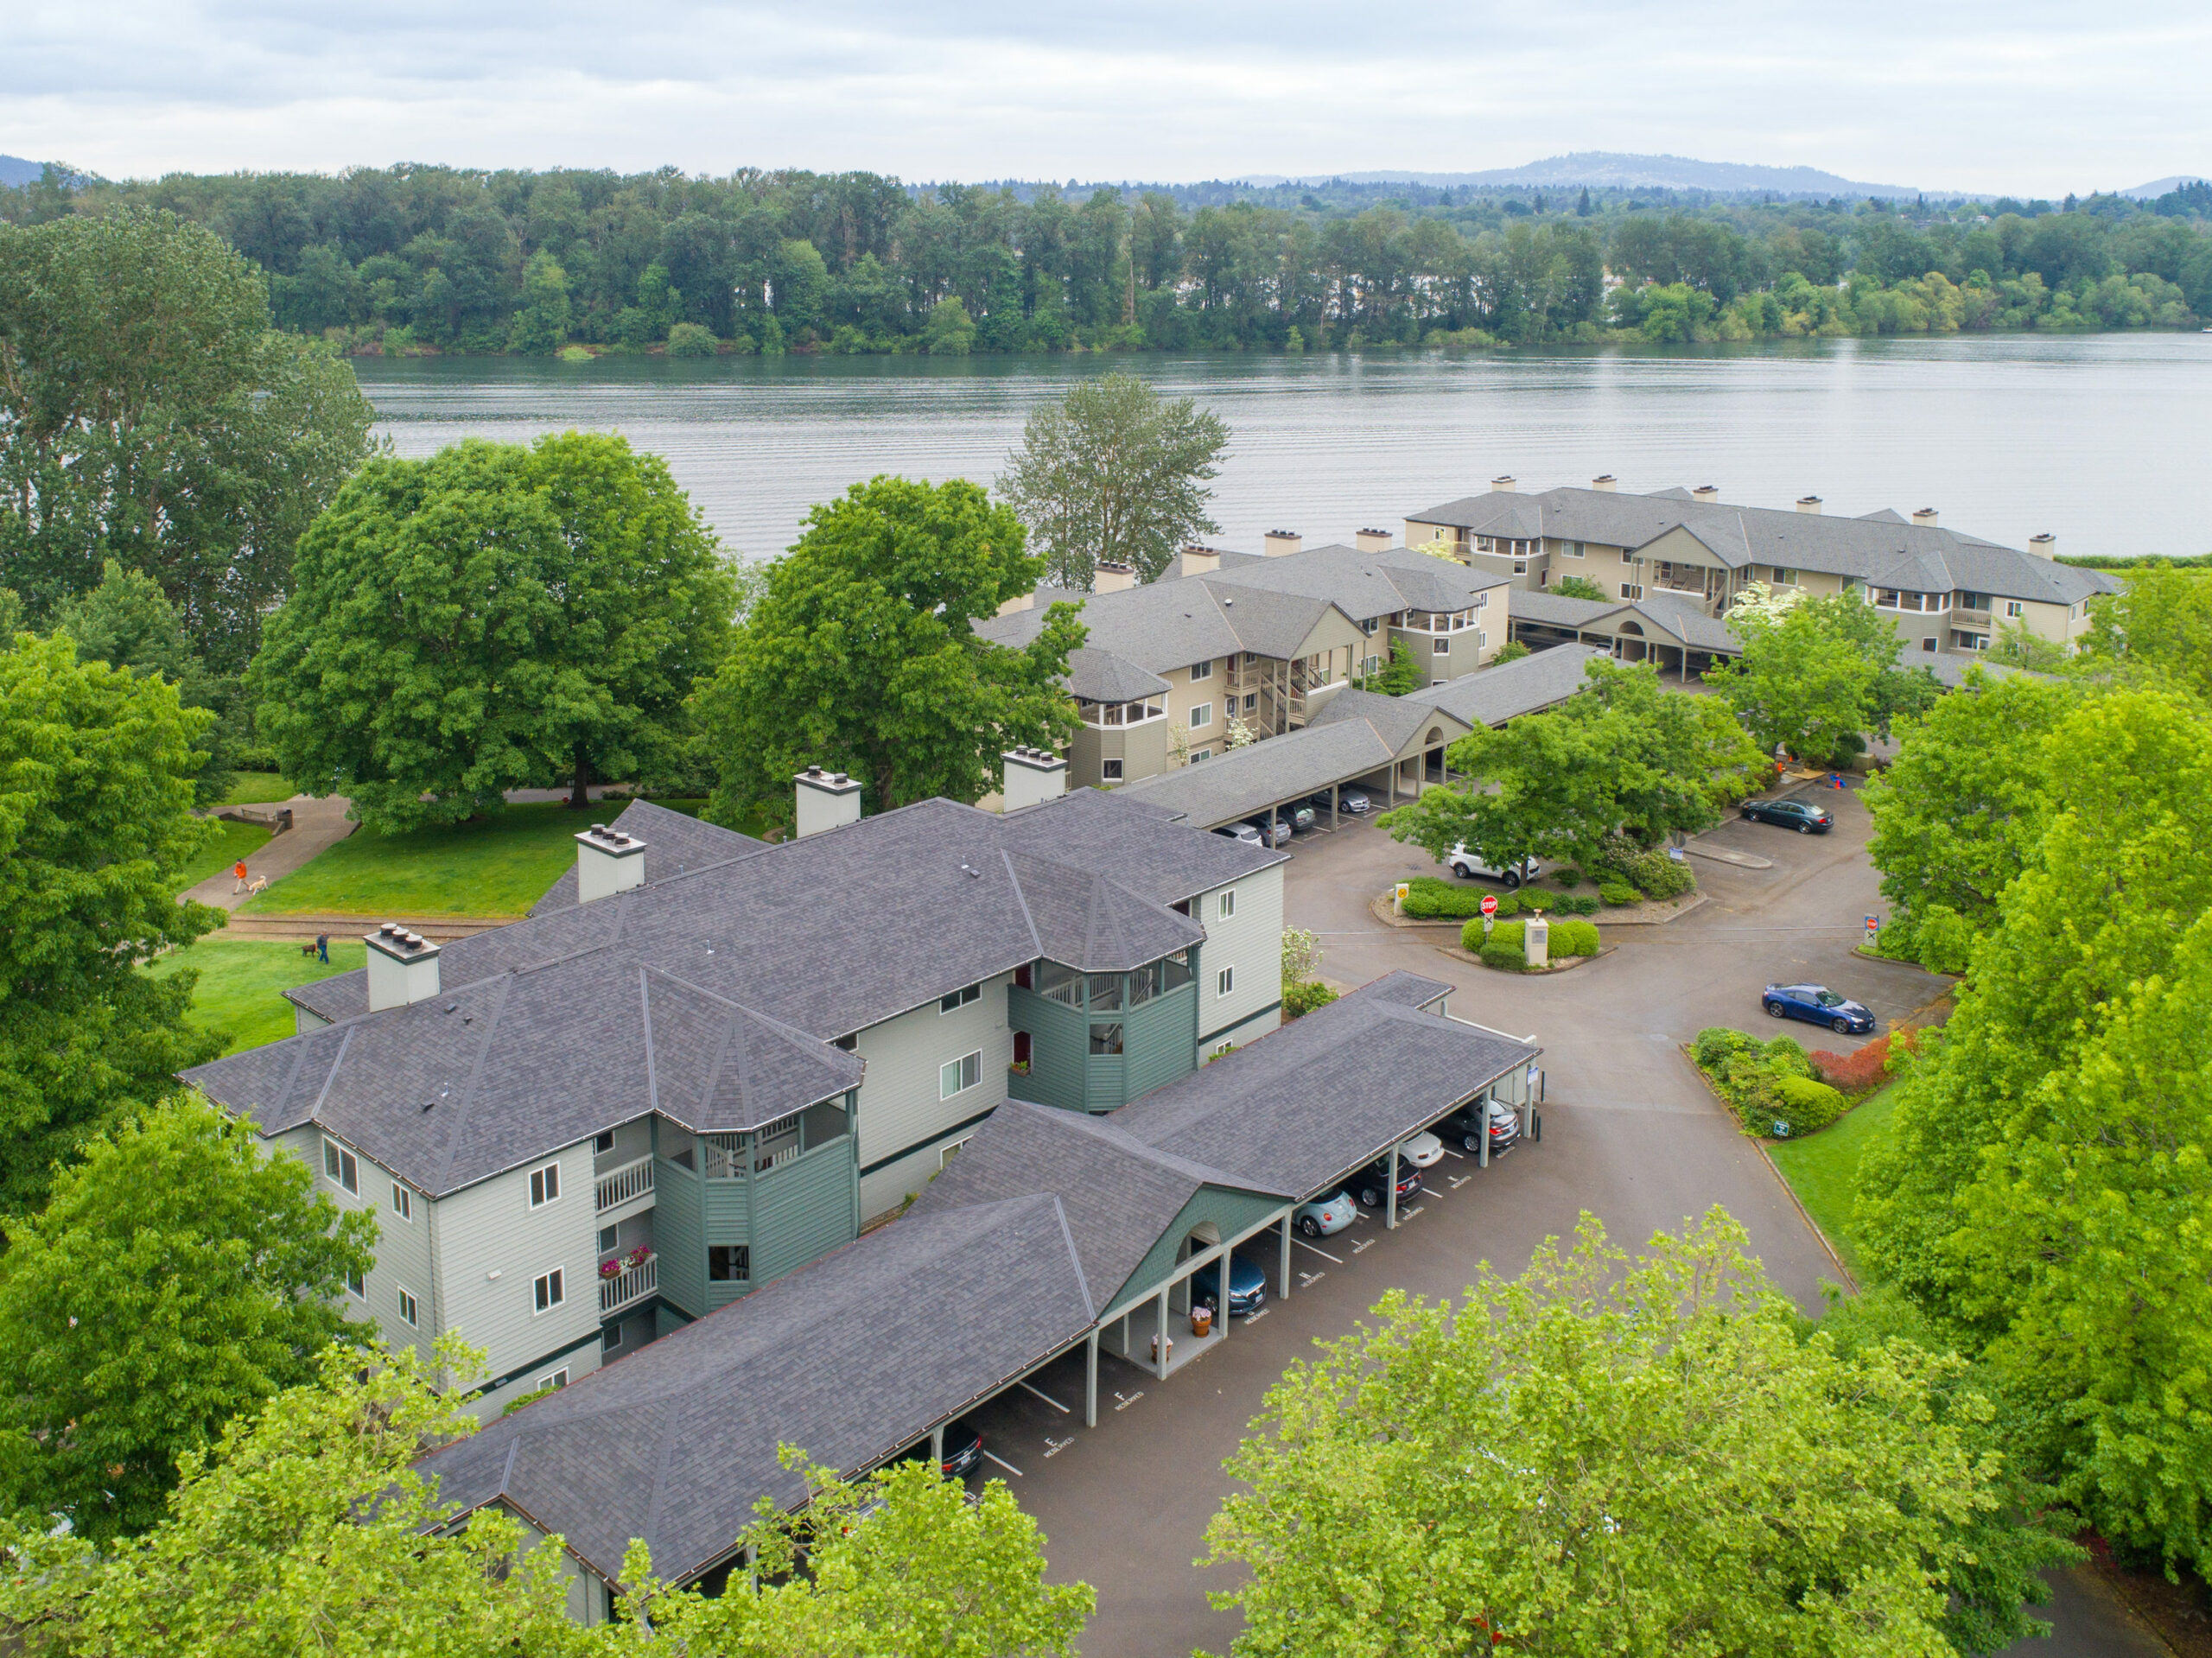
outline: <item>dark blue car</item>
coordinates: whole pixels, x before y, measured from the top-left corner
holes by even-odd
[[[1233,1316],[1246,1317],[1257,1311],[1265,1302],[1266,1274],[1257,1264],[1232,1255],[1230,1278],[1230,1311]],[[1219,1309],[1219,1264],[1217,1261],[1199,1269],[1191,1277],[1192,1304],[1204,1303]]]
[[[1762,994],[1764,1011],[1773,1018],[1792,1018],[1825,1026],[1840,1034],[1862,1034],[1872,1032],[1877,1023],[1874,1015],[1862,1003],[1843,997],[1823,986],[1813,984],[1769,985]]]

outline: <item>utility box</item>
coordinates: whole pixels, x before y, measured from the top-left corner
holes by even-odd
[[[1410,882],[1399,882],[1395,885],[1392,893],[1393,913],[1403,915],[1404,912],[1404,904],[1410,893]]]
[[[1524,962],[1530,967],[1543,967],[1548,965],[1548,923],[1541,915],[1533,915],[1524,923]]]

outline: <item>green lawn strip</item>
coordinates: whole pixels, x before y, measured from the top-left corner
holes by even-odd
[[[200,973],[188,1019],[196,1027],[222,1032],[230,1039],[226,1053],[263,1045],[296,1033],[293,1009],[279,992],[365,965],[365,947],[359,938],[332,939],[327,966],[302,953],[299,944],[289,941],[227,937],[218,932],[156,960],[147,969],[159,978],[191,968]]]
[[[1855,1252],[1851,1221],[1857,1169],[1868,1151],[1887,1136],[1900,1085],[1893,1083],[1847,1112],[1832,1126],[1797,1140],[1770,1143],[1766,1147],[1771,1160],[1853,1274],[1864,1280]]]
[[[607,821],[619,809],[594,816],[550,803],[509,806],[498,815],[471,823],[385,836],[364,828],[324,851],[245,906],[243,913],[266,915],[334,913],[369,918],[422,915],[523,916],[576,858],[574,835],[593,821]],[[696,816],[702,801],[683,800],[655,803]]]
[[[234,774],[232,785],[215,804],[220,805],[271,804],[287,801],[300,792],[290,782],[278,774],[270,772],[240,772]]]
[[[218,819],[213,824],[218,833],[189,861],[175,883],[180,893],[231,867],[240,858],[250,861],[268,845],[271,831],[260,826]]]

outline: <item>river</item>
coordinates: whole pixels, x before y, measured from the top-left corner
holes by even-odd
[[[356,359],[361,381],[397,452],[415,457],[470,435],[514,441],[571,427],[614,430],[662,456],[731,548],[760,556],[788,545],[809,506],[877,472],[990,480],[1033,409],[1086,375],[1127,369],[1214,410],[1233,429],[1213,508],[1225,543],[1254,547],[1269,528],[1335,541],[1367,524],[1400,530],[1402,517],[1515,474],[1524,489],[1616,473],[1625,490],[1715,484],[1729,502],[1777,506],[1817,493],[1833,513],[1936,506],[1946,524],[2014,546],[2047,530],[2064,552],[2199,553],[2212,548],[2212,333],[1779,342],[1732,346],[1452,353],[968,358],[604,359],[587,365],[515,359]]]

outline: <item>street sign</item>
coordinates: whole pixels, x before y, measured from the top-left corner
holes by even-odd
[[[1865,924],[1867,935],[1870,940],[1877,936],[1878,930],[1878,918],[1872,915],[1869,915],[1865,918]]]
[[[1495,894],[1485,894],[1482,899],[1480,906],[1482,913],[1485,918],[1494,917],[1498,906],[1498,900]]]

